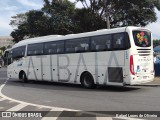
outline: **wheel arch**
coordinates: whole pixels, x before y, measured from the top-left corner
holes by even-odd
[[[19,79],[22,79],[22,74],[25,73],[24,70],[20,70],[19,75]]]

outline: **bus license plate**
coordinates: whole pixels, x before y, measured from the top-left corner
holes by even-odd
[[[143,76],[143,79],[147,79],[147,76]]]

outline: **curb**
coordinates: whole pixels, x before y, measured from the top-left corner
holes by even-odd
[[[160,87],[160,84],[143,84],[145,85],[141,84],[143,85],[134,85],[136,86],[140,86],[153,87]]]

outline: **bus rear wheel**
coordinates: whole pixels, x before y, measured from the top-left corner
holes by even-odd
[[[23,81],[21,82],[27,83],[28,82],[25,72],[22,72],[21,74],[21,78],[19,78]]]
[[[95,87],[94,80],[91,74],[87,72],[83,74],[81,78],[81,82],[82,86],[86,88],[91,89]]]

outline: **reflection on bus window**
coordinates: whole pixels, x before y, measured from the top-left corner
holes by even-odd
[[[16,60],[21,58],[25,56],[25,52],[26,46],[23,46],[15,48],[11,51],[13,51],[12,55],[13,53],[13,60]]]
[[[82,38],[80,39],[70,40],[66,41],[66,50],[64,50],[68,53],[72,53],[83,52],[87,52],[89,49],[89,38]]]
[[[125,39],[124,34],[120,33],[121,34],[114,34],[113,37],[114,45],[113,43],[113,48],[116,49],[123,49],[124,47],[124,43]]]
[[[54,54],[59,54],[64,53],[64,41],[58,41],[60,42],[54,41],[56,42],[52,42],[44,43],[44,53],[45,55]]]
[[[112,38],[111,35],[105,35],[101,36],[98,36],[92,37],[91,46],[91,50],[94,51],[100,51],[107,50],[111,49],[111,42]]]
[[[41,55],[43,54],[43,44],[41,43],[37,43],[35,44],[29,44],[27,50],[27,54],[28,56]]]

